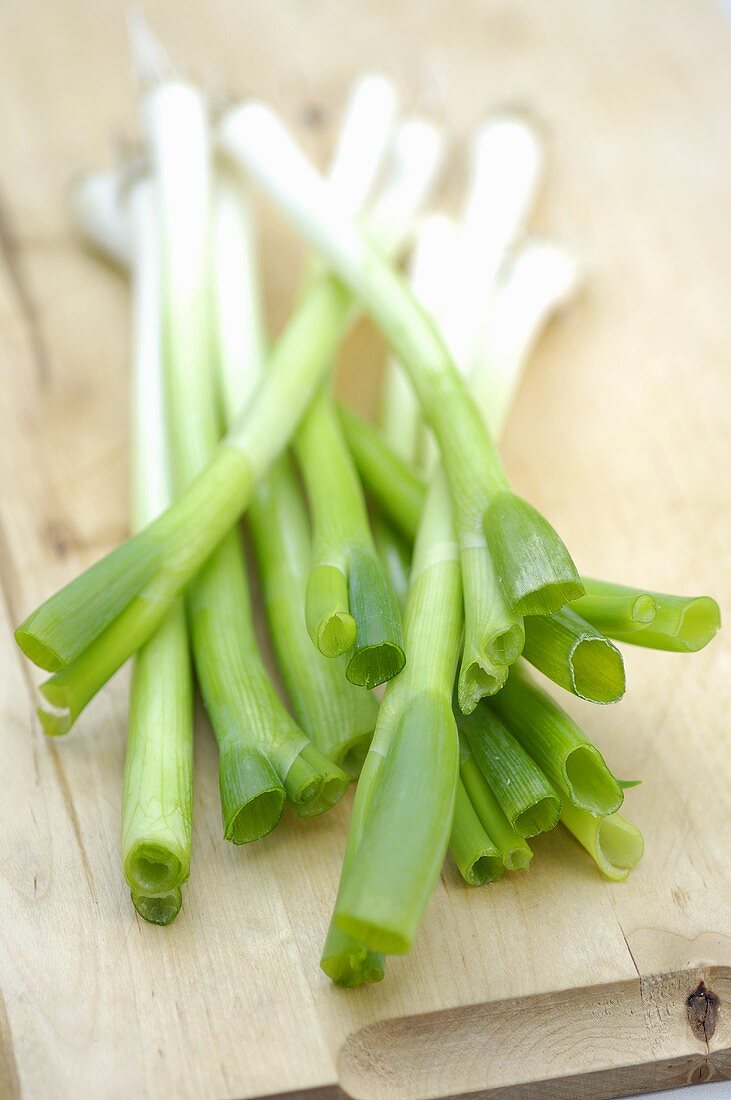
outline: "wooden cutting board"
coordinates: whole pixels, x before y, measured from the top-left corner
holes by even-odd
[[[479,891],[463,887],[447,865],[411,958],[393,961],[381,986],[350,992],[331,988],[317,965],[336,884],[349,807],[304,825],[288,819],[267,841],[239,850],[221,840],[213,739],[202,722],[197,741],[194,857],[183,913],[168,930],[143,924],[131,908],[120,870],[119,826],[127,689],[124,672],[90,707],[71,736],[45,742],[33,715],[35,674],[15,651],[9,629],[44,597],[123,538],[127,527],[127,306],[124,284],[78,248],[67,221],[67,188],[77,172],[110,160],[110,141],[131,131],[135,112],[119,0],[7,0],[0,10],[1,244],[5,262],[0,288],[0,559],[2,563],[0,694],[0,1097],[100,1098],[319,1096],[390,1100],[480,1092],[512,1097],[606,1097],[731,1073],[729,728],[731,651],[727,635],[693,658],[628,650],[629,696],[614,708],[569,705],[621,777],[645,779],[627,798],[627,811],[646,833],[647,857],[625,885],[605,883],[572,839],[558,832],[538,840],[533,869]],[[710,592],[729,610],[731,525],[731,32],[710,0],[553,0],[471,0],[338,3],[334,0],[160,0],[143,7],[176,56],[220,91],[271,98],[318,158],[331,146],[344,93],[355,72],[382,65],[398,74],[408,106],[437,110],[453,139],[446,196],[458,194],[467,131],[494,105],[522,103],[543,121],[549,154],[548,183],[535,226],[572,246],[587,264],[587,290],[541,344],[505,435],[505,457],[515,484],[559,526],[583,571],[673,591]],[[268,213],[264,235],[266,278],[273,326],[285,317],[300,252],[287,227]],[[374,408],[380,347],[364,330],[349,345],[343,387],[365,411]],[[702,992],[700,981],[720,999],[715,1027]]]

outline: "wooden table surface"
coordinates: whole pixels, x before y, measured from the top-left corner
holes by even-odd
[[[629,695],[614,708],[571,707],[621,777],[645,779],[627,798],[627,812],[645,831],[648,855],[626,884],[607,884],[567,834],[539,838],[533,868],[480,891],[463,887],[447,865],[412,956],[392,963],[382,985],[352,992],[331,988],[317,965],[336,884],[349,810],[304,824],[289,820],[264,842],[240,850],[221,841],[214,745],[203,723],[197,737],[194,854],[183,912],[168,930],[146,925],[134,915],[120,871],[119,823],[128,680],[118,675],[64,741],[45,742],[34,716],[35,674],[15,651],[9,630],[40,600],[123,538],[127,529],[127,303],[124,283],[80,250],[68,227],[67,190],[77,172],[110,161],[112,141],[131,131],[135,111],[119,0],[7,0],[0,9],[0,242],[5,262],[0,284],[0,708],[0,1097],[193,1098],[347,1093],[360,1099],[417,1098],[493,1089],[507,1097],[605,1097],[731,1073],[731,1007],[729,736],[731,649],[724,635],[694,658],[627,650]],[[331,147],[344,92],[356,71],[383,65],[398,75],[407,104],[437,110],[453,138],[445,192],[454,194],[463,170],[465,134],[494,105],[524,103],[543,120],[550,176],[534,226],[568,243],[587,263],[587,286],[579,302],[555,324],[533,361],[507,430],[504,451],[511,478],[562,531],[583,571],[667,590],[713,593],[728,613],[731,594],[731,33],[710,0],[453,1],[219,0],[158,0],[143,8],[173,52],[213,87],[271,98],[319,158]],[[264,263],[273,326],[286,315],[300,251],[286,225],[267,214]],[[374,408],[380,346],[363,331],[350,343],[343,385],[362,409]],[[714,1033],[690,1028],[686,1000],[702,979],[721,999]]]

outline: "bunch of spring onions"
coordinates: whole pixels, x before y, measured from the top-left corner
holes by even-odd
[[[73,197],[76,222],[89,243],[127,271],[132,287],[132,537],[30,614],[15,634],[22,651],[52,676],[41,687],[40,719],[49,735],[64,734],[113,672],[134,655],[122,823],[123,869],[137,912],[160,925],[175,919],[191,864],[193,671],[218,745],[223,837],[237,845],[262,838],[277,825],[286,801],[303,818],[330,810],[357,776],[357,788],[338,893],[321,965],[339,985],[382,979],[387,954],[409,952],[448,849],[466,883],[485,884],[531,862],[530,838],[563,823],[609,879],[624,880],[643,854],[642,834],[620,812],[626,786],[540,681],[541,675],[578,697],[607,705],[623,697],[626,682],[618,641],[687,653],[704,647],[719,627],[718,607],[712,599],[676,597],[583,577],[549,521],[510,488],[495,442],[528,357],[548,320],[574,293],[578,265],[563,248],[525,233],[542,172],[541,143],[527,120],[503,114],[489,119],[474,136],[468,189],[458,216],[425,212],[444,154],[442,135],[427,119],[399,116],[395,85],[379,73],[363,76],[351,88],[332,162],[324,177],[308,161],[268,106],[248,101],[214,120],[201,90],[179,76],[145,26],[132,27],[140,88],[141,152],[137,163],[84,180]],[[249,187],[262,188],[313,248],[291,318],[274,340],[265,330]],[[331,366],[344,335],[363,309],[390,343],[379,428],[366,423],[334,399]],[[238,520],[246,513],[285,700],[277,694],[256,643]],[[387,684],[379,705],[370,689]],[[408,255],[408,279],[395,265]]]

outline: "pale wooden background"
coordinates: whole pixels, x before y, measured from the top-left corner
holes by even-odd
[[[119,867],[119,818],[127,687],[124,673],[92,705],[68,740],[46,743],[33,717],[34,674],[15,652],[9,631],[40,599],[125,536],[127,521],[127,351],[125,287],[79,249],[67,226],[66,192],[75,173],[109,159],[110,136],[129,133],[134,116],[121,3],[116,0],[6,0],[0,9],[0,241],[6,262],[0,284],[0,548],[2,591],[0,646],[0,1097],[246,1097],[341,1085],[356,1097],[421,1097],[512,1086],[511,1096],[605,1096],[730,1073],[729,763],[730,648],[724,637],[693,659],[628,650],[629,695],[615,708],[572,706],[621,776],[645,778],[626,808],[646,833],[648,856],[626,885],[605,884],[569,838],[557,834],[538,840],[533,870],[477,892],[462,887],[447,867],[412,957],[394,962],[383,985],[352,993],[330,988],[317,966],[344,842],[347,808],[304,826],[288,821],[262,844],[238,850],[221,842],[214,749],[207,728],[198,737],[193,868],[183,913],[167,931],[143,924],[132,912]],[[175,54],[213,87],[270,97],[319,157],[331,144],[343,95],[354,72],[380,64],[396,72],[410,105],[434,108],[454,138],[446,191],[460,182],[464,134],[492,105],[521,102],[540,113],[550,154],[550,175],[535,226],[557,235],[587,260],[589,279],[581,301],[552,328],[531,368],[506,434],[505,457],[515,484],[555,521],[585,571],[672,590],[709,591],[729,610],[731,351],[731,40],[711,0],[570,0],[538,5],[525,0],[406,1],[265,0],[163,1],[142,5]],[[273,323],[283,320],[296,274],[297,246],[281,221],[267,216],[264,262]],[[362,409],[374,408],[378,344],[362,331],[351,344],[344,385]],[[722,999],[718,1028],[708,1043],[692,1037],[684,1001],[702,976]]]

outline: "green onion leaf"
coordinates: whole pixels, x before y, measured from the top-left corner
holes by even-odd
[[[585,578],[586,595],[573,605],[576,611],[611,638],[649,648],[673,652],[696,652],[705,647],[714,637],[721,625],[720,610],[715,600],[707,596],[692,597],[674,596]]]
[[[355,643],[346,668],[347,678],[356,685],[370,689],[390,680],[400,672],[405,663],[401,618],[394,590],[375,552],[353,549],[350,560],[349,583],[349,602],[357,627]]]
[[[329,658],[335,658],[347,652],[355,642],[357,627],[356,620],[349,614],[348,582],[345,574],[338,566],[323,564],[314,566],[308,576],[305,607],[305,618],[310,637],[322,655]]]
[[[354,863],[346,876],[334,915],[335,926],[374,951],[399,954],[409,951],[440,870],[450,835],[457,770],[457,735],[451,708],[441,696],[425,693],[409,699],[387,754],[373,796]]]
[[[555,790],[565,791],[573,804],[595,815],[607,815],[617,810],[623,802],[623,792],[618,782],[609,770],[597,748],[589,742],[576,724],[554,701],[550,696],[531,682],[521,668],[514,667],[504,688],[489,704],[537,764]]]
[[[512,492],[503,492],[495,497],[488,506],[484,518],[485,532],[492,557],[510,606],[516,615],[547,615],[583,594],[584,588],[575,566],[563,543],[551,525],[527,502]]]
[[[157,631],[137,655],[132,679],[122,807],[122,855],[125,878],[131,889],[133,902],[142,916],[157,923],[167,923],[174,918],[182,902],[180,887],[189,876],[193,798],[193,748],[192,683],[184,610],[179,600]],[[164,903],[145,900],[162,893],[169,895]]]
[[[377,514],[372,519],[374,539],[379,557],[386,572],[389,577],[400,608],[405,608],[408,593],[412,554],[411,545],[383,516]]]
[[[578,697],[600,704],[614,703],[621,699],[625,690],[624,665],[620,651],[602,634],[570,608],[563,608],[549,616],[530,616],[525,618],[525,638],[524,657],[552,681]]]
[[[380,431],[346,406],[339,404],[338,411],[347,443],[365,485],[389,520],[410,544],[415,539],[420,517],[426,497],[426,487],[424,481],[409,462],[399,456]]]
[[[509,870],[527,869],[532,857],[532,851],[524,839],[517,833],[508,820],[493,792],[484,778],[469,750],[463,745],[461,751],[460,776],[475,812],[483,828],[500,853],[503,864]]]
[[[238,845],[258,840],[273,830],[279,822],[285,801],[285,792],[279,777],[265,753],[253,745],[248,745],[233,739],[221,748],[219,763],[219,783],[224,839]]]
[[[465,882],[469,885],[478,886],[495,881],[502,876],[504,868],[502,857],[496,846],[487,834],[477,815],[461,778],[457,782],[454,814],[449,844],[449,850]]]
[[[337,656],[354,646],[348,660],[346,675],[350,681],[360,686],[371,688],[390,679],[399,672],[405,662],[400,614],[396,597],[387,574],[377,556],[370,529],[362,490],[343,436],[331,396],[324,389],[315,400],[304,418],[296,437],[296,450],[305,483],[313,525],[313,569],[307,588],[306,618],[310,635],[324,656]]]
[[[560,799],[540,769],[522,746],[488,707],[484,705],[477,708],[470,716],[456,715],[460,734],[467,743],[476,764],[498,801],[511,826],[521,837],[528,838],[555,827],[558,822],[561,805]]]
[[[170,924],[178,914],[182,906],[182,892],[178,886],[168,893],[160,895],[140,894],[131,889],[131,899],[135,908],[141,917],[150,923],[162,926]]]
[[[375,728],[378,706],[373,696],[349,683],[345,674],[347,658],[328,659],[314,648],[307,631],[302,611],[310,560],[310,534],[307,515],[291,461],[286,454],[278,460],[258,489],[249,514],[249,518],[264,595],[265,607],[279,666],[286,690],[299,724],[321,751],[353,777],[358,773]]]
[[[562,807],[561,821],[572,834],[593,858],[602,874],[612,881],[624,881],[644,854],[644,842],[641,831],[618,813],[598,817],[576,807],[567,800]]]

